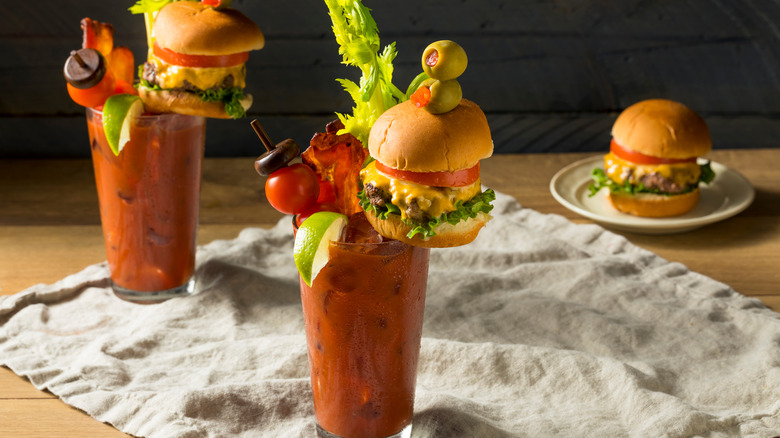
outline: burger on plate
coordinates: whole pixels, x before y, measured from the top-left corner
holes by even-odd
[[[252,96],[244,94],[246,71],[245,64],[251,50],[260,50],[264,45],[264,35],[255,23],[240,12],[232,8],[218,9],[198,1],[178,1],[168,4],[157,12],[153,23],[148,61],[143,65],[142,80],[138,90],[147,110],[153,112],[168,112],[217,118],[241,118],[252,104]]]
[[[711,183],[714,177],[709,161],[699,165],[697,158],[711,151],[711,138],[706,124],[702,118],[691,109],[680,103],[663,99],[652,99],[636,103],[624,110],[613,125],[610,152],[604,157],[604,169],[594,169],[589,189],[591,197],[604,187],[608,188],[610,202],[619,211],[640,217],[667,217],[681,215],[693,209],[700,200],[699,183]]]
[[[371,128],[368,144],[369,153],[374,160],[361,171],[362,190],[359,195],[366,217],[379,234],[417,246],[428,247],[450,247],[464,245],[474,240],[480,230],[490,219],[491,201],[495,199],[495,193],[489,189],[483,191],[480,182],[479,161],[492,155],[493,143],[485,115],[475,103],[462,99],[453,110],[440,114],[434,114],[418,107],[409,100],[392,107],[381,115]]]

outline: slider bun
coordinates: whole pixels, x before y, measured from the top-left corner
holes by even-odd
[[[456,171],[472,167],[481,160],[492,155],[493,144],[489,127],[484,112],[474,103],[463,98],[456,108],[444,114],[432,114],[422,108],[418,108],[409,100],[390,108],[381,115],[371,129],[368,145],[370,155],[382,163],[395,169],[420,172]]]
[[[232,118],[225,111],[223,102],[204,102],[197,94],[185,91],[155,90],[142,86],[138,88],[139,95],[144,103],[145,111],[153,113],[164,113],[171,112],[181,114],[214,118],[228,119]],[[251,95],[245,95],[240,103],[246,111],[251,105],[253,100]]]
[[[402,241],[413,246],[433,248],[453,247],[468,244],[476,238],[480,230],[493,217],[484,213],[479,213],[476,218],[460,222],[455,225],[444,223],[435,228],[436,235],[424,240],[417,234],[411,239],[405,236],[412,230],[412,226],[408,225],[401,220],[399,215],[389,215],[387,219],[381,219],[372,212],[365,212],[365,216],[377,232],[384,237]]]
[[[622,147],[647,155],[656,157],[680,159],[702,156],[709,152],[712,148],[710,133],[704,120],[695,112],[683,104],[674,101],[662,99],[651,99],[636,103],[627,108],[619,115],[612,128],[612,135],[615,141]]]
[[[645,217],[668,217],[681,215],[688,212],[694,208],[699,201],[700,197],[700,190],[696,189],[693,191],[685,194],[668,196],[648,193],[641,193],[634,195],[630,195],[610,192],[609,199],[612,205],[619,211],[636,216]]]
[[[158,12],[154,22],[152,35],[159,46],[183,54],[216,56],[240,53],[263,48],[265,42],[263,33],[253,21],[237,10],[230,8],[218,11],[197,1],[176,1],[165,6]]]

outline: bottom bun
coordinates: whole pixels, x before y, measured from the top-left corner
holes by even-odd
[[[146,112],[155,113],[174,113],[213,118],[230,119],[231,117],[225,111],[224,102],[205,102],[195,93],[184,91],[160,90],[155,90],[141,86],[138,89],[139,97],[143,100]],[[252,103],[252,95],[246,95],[240,102],[244,109],[248,110]]]
[[[391,215],[386,219],[381,219],[372,212],[365,212],[366,217],[376,231],[384,237],[401,241],[414,246],[432,248],[439,248],[461,246],[469,243],[475,240],[480,230],[492,217],[485,213],[479,213],[476,218],[462,221],[455,225],[447,223],[441,224],[434,229],[437,235],[424,239],[419,235],[408,239],[407,235],[413,227],[403,222],[398,215]]]
[[[609,198],[612,205],[619,211],[636,216],[645,217],[668,217],[680,215],[688,212],[694,208],[700,199],[700,190],[696,189],[693,191],[685,194],[677,195],[663,195],[642,193],[635,195],[627,195],[611,192]]]

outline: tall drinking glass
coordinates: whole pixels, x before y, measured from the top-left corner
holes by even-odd
[[[113,291],[121,299],[139,303],[152,303],[192,293],[194,288],[193,278],[196,244],[202,159],[205,141],[205,118],[175,114],[147,115],[138,117],[130,127],[130,140],[117,156],[112,152],[104,134],[101,111],[87,108],[87,120],[105,244]]]
[[[410,437],[429,259],[429,249],[410,246],[402,242],[392,241],[354,243],[330,242],[330,259],[310,286],[300,282],[314,405],[318,434],[322,437],[361,438]]]

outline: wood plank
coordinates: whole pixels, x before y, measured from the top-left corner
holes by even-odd
[[[650,95],[674,97],[706,113],[775,113],[780,112],[778,31],[770,23],[780,21],[780,10],[700,0],[665,5],[624,3],[607,7],[593,1],[563,9],[557,4],[468,0],[454,7],[441,2],[416,2],[412,5],[372,5],[385,43],[397,41],[396,83],[403,86],[420,71],[419,53],[431,41],[441,38],[455,38],[470,52],[470,67],[460,79],[468,97],[482,104],[488,112],[547,111],[615,111]],[[43,0],[44,5],[4,7],[0,12],[0,69],[0,85],[6,98],[0,101],[1,114],[76,114],[79,108],[66,97],[60,70],[68,52],[80,44],[79,20],[85,15],[115,23],[117,44],[131,47],[140,63],[146,52],[144,30],[141,18],[96,0],[46,7],[55,0]],[[340,77],[358,77],[357,69],[341,65],[324,6],[314,7],[299,0],[269,6],[257,1],[238,6],[265,28],[268,44],[261,52],[253,54],[248,64],[249,89],[263,106],[253,109],[256,113],[307,114],[349,110],[349,102],[333,79]],[[283,18],[296,16],[295,27]]]
[[[64,438],[105,437],[130,437],[111,426],[97,421],[78,410],[67,405],[59,399],[31,400],[26,399],[0,399],[0,436],[11,438],[29,438],[52,437]]]
[[[499,0],[459,0],[455,6],[448,0],[389,2],[365,0],[382,33],[391,36],[404,33],[422,34],[435,32],[458,33],[490,32],[527,33],[583,33],[588,31],[603,35],[660,35],[668,37],[686,37],[699,41],[703,36],[728,37],[736,34],[751,35],[748,30],[773,26],[780,11],[758,2],[724,3],[713,0],[690,0],[670,2],[622,2],[606,4],[594,0],[568,4],[552,2],[510,2]],[[122,7],[98,0],[40,0],[35,3],[1,3],[0,8],[0,36],[27,35],[64,36],[72,32],[73,23],[85,16],[114,23],[117,32],[143,35],[142,20]],[[268,36],[290,38],[331,32],[324,4],[305,0],[289,0],[284,2],[263,2],[237,1],[232,4],[259,24]]]
[[[611,128],[618,113],[513,113],[487,114],[493,137],[496,154],[563,152],[602,152],[608,148]],[[87,158],[90,154],[84,114],[71,117],[0,117],[0,158]],[[713,149],[742,149],[777,148],[780,144],[780,114],[772,116],[753,115],[717,116],[705,116],[713,138]],[[265,151],[249,125],[250,119],[240,120],[208,120],[206,143],[206,157],[256,157]],[[323,131],[326,123],[336,118],[333,113],[310,116],[257,115],[273,139],[293,138],[305,148],[315,131]]]
[[[40,281],[53,282],[90,264],[103,260],[103,251],[90,165],[87,160],[0,162],[0,187],[17,196],[4,204],[5,197],[0,197],[0,224],[7,224],[0,229],[0,267],[15,273],[18,283],[0,286],[4,293],[12,293]],[[780,164],[780,150],[753,150],[745,153],[738,151],[716,151],[711,154],[713,159],[745,173],[758,191],[754,204],[739,216],[682,235],[670,236],[648,236],[630,233],[621,233],[640,246],[657,253],[668,260],[682,263],[697,271],[730,285],[740,292],[752,296],[777,296],[780,279],[773,263],[780,258],[780,224],[775,220],[780,214],[780,175],[776,170]],[[244,226],[272,226],[283,216],[267,205],[262,193],[262,180],[250,169],[251,159],[206,159],[201,210],[200,243],[216,238],[232,238]],[[523,206],[545,213],[561,214],[579,223],[589,222],[557,203],[550,194],[547,186],[554,173],[566,165],[591,154],[537,154],[496,156],[483,162],[483,182],[517,198]],[[700,257],[701,252],[713,248],[731,258],[727,267],[717,260]],[[40,251],[32,260],[55,260],[54,264],[34,264],[19,258],[16,253]],[[56,251],[78,244],[82,249],[77,257]],[[68,264],[57,267],[56,260],[67,260]],[[57,241],[50,250],[45,243]],[[761,275],[745,275],[744,272],[759,272]],[[46,205],[46,215],[37,213]]]
[[[69,275],[74,274],[91,265],[102,262],[106,259],[102,233],[100,225],[58,226],[0,226],[0,295],[9,295],[23,290],[40,283],[51,284]],[[218,239],[231,239],[236,237],[241,230],[247,227],[270,227],[277,222],[257,222],[238,224],[200,225],[198,231],[198,244],[202,245]]]
[[[615,111],[647,97],[668,97],[677,99],[704,113],[732,114],[736,113],[769,114],[780,112],[780,85],[775,72],[780,69],[780,58],[767,58],[767,51],[750,39],[730,38],[715,42],[664,41],[651,38],[640,41],[612,37],[568,35],[561,36],[515,35],[464,35],[457,39],[470,55],[469,69],[459,79],[466,97],[481,104],[486,112],[574,112]],[[257,100],[251,111],[255,114],[314,114],[349,111],[352,103],[335,78],[359,79],[359,69],[342,65],[334,41],[318,38],[272,41],[262,51],[252,54],[247,65],[247,89]],[[0,114],[13,115],[72,115],[82,112],[68,97],[62,77],[62,66],[70,50],[79,47],[79,39],[24,38],[0,40],[0,52],[10,54],[0,59],[0,83],[5,97],[0,102]],[[394,83],[405,90],[412,78],[421,71],[419,54],[433,40],[430,35],[397,37],[398,56],[394,64]],[[131,46],[139,65],[145,58],[145,39],[136,39],[120,44]]]
[[[509,2],[497,0],[463,0],[455,6],[443,0],[424,2],[368,2],[379,25],[384,45],[396,40],[399,55],[395,62],[394,82],[402,88],[420,71],[419,52],[431,41],[442,38],[457,39],[470,53],[470,67],[460,79],[466,97],[481,104],[494,128],[497,152],[597,151],[602,148],[616,112],[636,101],[651,97],[667,97],[685,102],[704,116],[711,127],[716,148],[780,147],[780,33],[774,24],[780,21],[780,8],[745,2],[728,3],[712,0],[689,0],[677,2],[625,2],[610,5],[594,0],[565,5],[554,2]],[[0,157],[87,157],[81,108],[69,100],[60,73],[67,52],[80,44],[79,20],[85,16],[115,23],[117,44],[131,46],[140,64],[145,54],[145,34],[141,18],[105,1],[43,0],[37,3],[0,4],[0,120]],[[250,116],[263,118],[276,137],[305,141],[337,112],[348,112],[353,104],[334,79],[340,77],[358,79],[358,69],[341,64],[324,5],[301,0],[277,3],[243,2],[235,5],[257,21],[264,30],[269,44],[248,61],[248,90],[256,97]],[[238,121],[210,121],[207,152],[209,156],[256,156],[259,147],[249,130]]]
[[[0,401],[6,400],[23,399],[53,399],[57,397],[47,391],[42,391],[35,388],[26,378],[18,376],[9,369],[4,367],[0,367],[0,388],[2,388],[2,392],[0,392]]]

